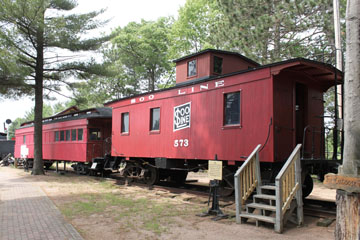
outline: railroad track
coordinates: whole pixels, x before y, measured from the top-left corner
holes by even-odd
[[[308,216],[318,217],[321,218],[336,219],[336,206],[335,202],[322,200],[309,199],[305,199],[304,202],[304,214]]]
[[[336,206],[335,202],[321,200],[311,199],[304,199],[304,215],[309,216],[321,218],[336,219]],[[188,193],[198,195],[203,197],[208,195],[209,189],[210,188],[206,185],[193,184],[192,181],[186,183],[181,185],[179,185],[169,182],[163,181],[151,187],[152,189],[159,190],[166,190],[170,192],[175,194]],[[228,206],[232,205],[235,206],[235,200],[233,195],[229,197],[221,197],[222,206]],[[137,186],[148,187],[147,185],[139,183],[135,183]]]
[[[330,219],[336,219],[336,206],[335,202],[321,200],[309,199],[304,199],[304,215],[314,217]],[[162,190],[161,189],[169,191],[174,194],[189,193],[201,196],[208,196],[209,188],[208,186],[195,184],[187,183],[181,185],[177,185],[170,182],[161,182],[153,186],[153,190],[154,189]],[[235,206],[235,200],[233,195],[229,197],[225,197],[221,198],[221,207],[231,206],[231,205]],[[146,186],[144,183],[142,186]]]
[[[187,182],[183,184],[178,184],[170,182],[164,181],[160,181],[160,182],[154,185],[150,185],[150,186],[146,184],[138,182],[131,182],[130,185],[133,185],[151,189],[160,190],[166,190],[172,193],[177,194],[185,193],[189,193],[197,195],[206,196],[208,195],[209,187],[204,185],[199,185],[191,184]],[[125,179],[122,177],[111,177],[117,180],[117,185],[122,185],[126,184]],[[189,181],[192,182],[194,181]]]
[[[142,183],[136,182],[131,182],[130,185],[139,186],[144,188],[148,188],[156,190],[164,190],[168,191],[173,194],[178,194],[187,193],[197,195],[203,197],[207,197],[209,193],[209,186],[205,184],[200,184],[195,180],[190,180],[182,184],[176,184],[171,182],[163,181],[151,186]],[[335,202],[313,199],[304,199],[304,215],[314,217],[330,219],[336,219],[336,206]],[[230,208],[235,207],[235,200],[233,196],[228,197],[221,197],[221,207],[226,207],[230,206]],[[116,180],[117,185],[122,185],[126,184],[124,178],[115,175],[110,177]],[[66,172],[76,174],[72,170]],[[52,171],[51,169],[46,171]]]

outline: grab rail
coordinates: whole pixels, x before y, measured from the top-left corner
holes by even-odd
[[[234,176],[235,191],[236,209],[236,221],[240,224],[240,214],[242,210],[242,207],[247,199],[251,194],[254,190],[256,188],[258,194],[261,194],[261,188],[260,190],[261,182],[260,168],[259,159],[259,150],[262,144],[259,144],[253,151],[247,159],[241,166],[237,171]]]
[[[301,144],[298,144],[295,148],[277,176],[275,180],[276,192],[276,219],[275,230],[278,232],[282,232],[283,224],[283,218],[286,211],[289,208],[292,201],[295,196],[297,201],[298,209],[298,216],[300,216],[298,224],[301,224],[303,221],[302,206],[302,190],[301,173],[300,156],[300,152]]]

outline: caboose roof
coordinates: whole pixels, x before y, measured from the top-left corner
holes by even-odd
[[[100,107],[98,108],[94,108],[68,113],[67,113],[60,115],[56,115],[51,117],[45,118],[43,118],[43,124],[48,124],[67,121],[82,119],[103,118],[111,118],[112,116],[112,112],[111,108],[105,107]],[[29,122],[22,123],[20,128],[24,128],[33,126],[34,122],[35,121],[29,121]]]
[[[58,116],[67,114],[80,111],[80,109],[76,106],[72,106],[67,108],[66,109],[55,114],[54,115],[54,116]]]
[[[244,60],[257,66],[260,66],[260,64],[256,62],[251,59],[244,56],[236,52],[227,51],[214,49],[206,49],[189,55],[187,55],[183,57],[173,60],[174,63],[180,62],[180,61],[191,58],[195,56],[201,55],[208,52],[223,54],[229,55],[233,55],[238,57]]]
[[[137,97],[138,97],[152,93],[156,93],[184,87],[189,86],[196,84],[237,75],[251,72],[255,72],[266,68],[270,68],[272,75],[276,75],[283,71],[289,71],[295,73],[293,74],[300,73],[305,74],[314,79],[314,82],[318,83],[322,88],[324,92],[330,87],[335,85],[335,75],[337,79],[337,84],[342,83],[343,77],[343,73],[330,64],[325,63],[307,59],[303,58],[296,58],[294,59],[286,60],[279,62],[263,65],[253,68],[231,73],[217,76],[212,76],[208,78],[202,79],[197,79],[193,81],[189,81],[178,84],[176,86],[168,88],[156,90],[151,92],[146,92],[139,94],[111,101],[104,103],[104,106],[110,106],[116,102]]]

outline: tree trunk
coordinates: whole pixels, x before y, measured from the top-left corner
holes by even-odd
[[[344,93],[345,93],[344,116],[344,127],[345,132],[343,165],[339,169],[339,175],[351,176],[355,179],[360,179],[360,90],[360,4],[360,0],[347,0],[346,27],[346,51],[345,78]],[[337,211],[335,235],[335,239],[340,240],[360,240],[360,190],[358,187],[349,191],[337,190],[336,202],[337,204]]]
[[[153,91],[155,90],[155,80],[156,82],[154,71],[155,70],[151,69],[149,74],[149,78],[148,91],[152,92]]]
[[[343,165],[341,173],[345,175],[360,175],[360,97],[360,0],[348,0],[347,4],[346,27],[347,28],[346,35],[346,53],[345,76],[345,81],[344,90],[345,94],[344,113],[345,117],[344,128],[345,132]]]
[[[43,25],[38,27],[36,41],[37,46],[36,47],[37,54],[35,76],[35,108],[34,131],[34,163],[32,173],[34,175],[39,175],[44,174],[44,168],[42,154],[42,130],[43,96],[43,78],[44,56],[44,32]],[[44,12],[42,16],[44,20]]]
[[[348,193],[342,190],[337,190],[336,200],[337,210],[337,217],[335,233],[335,239],[356,240],[360,239],[360,193]]]

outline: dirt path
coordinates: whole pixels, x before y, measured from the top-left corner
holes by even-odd
[[[195,215],[207,210],[207,198],[187,193],[175,194],[165,190],[157,189],[149,190],[148,187],[116,185],[114,180],[108,180],[72,174],[61,175],[48,171],[46,176],[31,176],[22,170],[3,166],[0,171],[14,171],[26,178],[36,185],[40,186],[61,211],[65,217],[80,233],[87,240],[110,239],[206,239],[302,239],[334,239],[334,223],[328,227],[316,227],[317,218],[305,217],[305,224],[302,228],[288,223],[283,234],[275,234],[272,225],[257,227],[252,223],[239,225],[235,223],[233,206],[228,206],[222,209],[233,218],[215,222],[207,218],[200,218]]]

